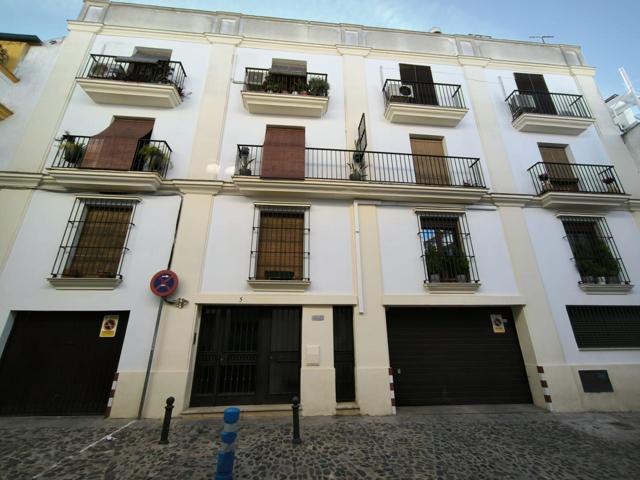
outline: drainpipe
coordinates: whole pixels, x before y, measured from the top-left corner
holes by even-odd
[[[358,310],[360,314],[364,314],[364,296],[363,283],[362,262],[360,242],[360,232],[359,209],[359,204],[357,200],[353,200],[354,216],[354,224],[355,244],[356,266],[357,298],[358,296]]]
[[[144,383],[137,416],[138,420],[141,420],[146,397],[150,375],[155,349],[161,316],[164,304],[164,299],[160,299],[158,308],[153,337],[146,370]],[[174,236],[167,269],[171,269],[172,260],[174,252],[183,202],[183,198],[181,194],[180,199],[180,203],[174,232]]]

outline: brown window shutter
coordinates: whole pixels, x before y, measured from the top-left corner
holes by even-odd
[[[67,270],[74,276],[83,277],[116,277],[125,242],[132,210],[131,207],[104,207],[87,204],[85,216],[76,246]]]
[[[91,139],[88,144],[86,153],[81,166],[83,168],[89,168],[119,170],[130,170],[134,162],[139,140],[150,137],[154,124],[154,119],[143,119],[116,117],[109,127]]]
[[[413,157],[413,162],[415,173],[416,183],[420,184],[435,185],[449,185],[450,183],[447,160],[444,156],[444,149],[442,139],[437,139],[415,138],[410,138]]]
[[[260,221],[257,264],[255,278],[260,279],[302,280],[304,275],[303,268],[304,244],[304,212],[280,212],[261,211],[260,216]]]
[[[266,132],[265,140],[263,148],[262,170],[261,177],[266,178],[295,179],[304,180],[305,172],[305,132],[304,128],[292,127],[278,127],[268,126]]]
[[[567,156],[565,147],[559,146],[539,146],[539,148],[550,181],[554,189],[558,191],[578,191],[578,185],[579,181]]]
[[[543,75],[539,74],[514,73],[517,89],[521,91],[530,91],[540,93],[548,93],[548,89]]]

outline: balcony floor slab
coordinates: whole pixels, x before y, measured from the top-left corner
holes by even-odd
[[[458,108],[429,105],[410,104],[390,102],[386,107],[384,116],[387,120],[393,123],[413,124],[424,125],[453,127],[457,126],[469,110],[466,108]]]
[[[173,108],[178,106],[181,102],[181,97],[176,87],[171,84],[160,84],[118,81],[114,80],[93,79],[85,78],[78,78],[77,82],[95,103],[104,104],[129,105],[135,106],[152,107]]]
[[[47,172],[55,181],[59,185],[68,190],[77,191],[90,191],[131,192],[156,192],[162,183],[162,179],[159,174],[152,172],[126,171],[100,170],[95,170],[72,168],[48,168]]]
[[[518,130],[524,132],[571,135],[579,135],[591,126],[596,120],[592,118],[588,118],[541,114],[527,113],[523,113],[513,120],[512,125]]]

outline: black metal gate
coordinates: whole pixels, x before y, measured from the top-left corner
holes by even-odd
[[[335,306],[333,310],[334,361],[336,390],[336,402],[351,402],[355,400],[354,357],[353,328],[353,306]]]
[[[513,318],[509,308],[499,307],[472,307],[468,308],[435,307],[431,308],[388,308],[387,313],[387,323],[390,360],[393,371],[396,405],[401,406],[409,405],[531,403],[531,395]],[[503,331],[493,328],[491,314],[500,314],[505,321]]]
[[[299,395],[300,373],[301,312],[300,307],[233,307],[207,306],[203,308],[191,397],[191,406],[211,406],[216,405],[288,403],[294,395]]]
[[[0,415],[81,415],[104,414],[126,331],[129,312],[119,311],[115,312],[18,312],[0,362]],[[114,337],[99,337],[104,315],[118,315],[118,323]]]

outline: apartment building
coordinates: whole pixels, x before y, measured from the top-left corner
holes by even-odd
[[[68,22],[69,32],[34,111],[0,177],[0,195],[10,210],[2,234],[4,264],[0,273],[0,383],[13,385],[0,400],[1,414],[106,414],[116,417],[160,417],[166,396],[174,396],[180,414],[212,412],[233,404],[248,410],[283,410],[294,395],[300,395],[303,415],[329,415],[344,412],[386,416],[407,405],[530,403],[554,411],[640,409],[640,296],[634,284],[639,276],[640,176],[594,83],[594,73],[578,47],[494,39],[484,36],[408,31],[86,0],[77,20]],[[178,302],[163,302],[148,289],[151,276],[165,268],[179,275]]]

